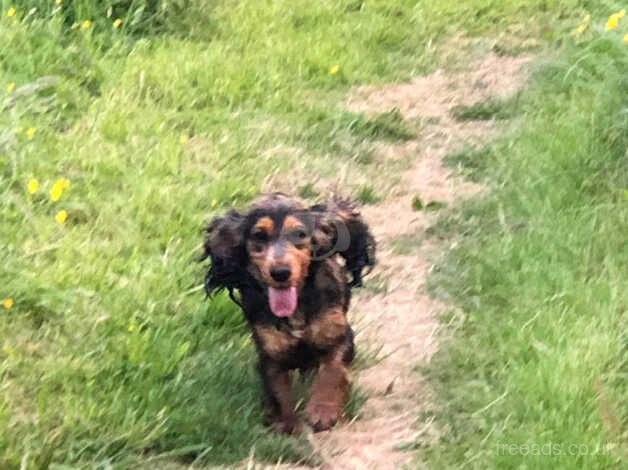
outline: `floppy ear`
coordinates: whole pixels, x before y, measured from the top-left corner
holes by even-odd
[[[246,253],[244,247],[244,216],[236,211],[231,211],[223,216],[213,219],[206,229],[206,238],[204,244],[204,259],[210,258],[211,265],[205,279],[205,291],[210,295],[224,288],[228,289],[233,299],[233,290],[239,288],[244,278],[244,270]]]
[[[315,224],[313,235],[314,245],[318,248],[312,256],[324,257],[339,253],[345,260],[347,270],[352,273],[351,287],[358,287],[362,285],[363,270],[368,269],[367,274],[375,264],[375,252],[376,244],[368,226],[364,221],[355,204],[348,200],[335,196],[331,202],[312,206],[310,210],[314,216]]]

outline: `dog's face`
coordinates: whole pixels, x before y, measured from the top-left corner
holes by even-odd
[[[207,238],[205,242],[205,257],[211,258],[211,267],[206,277],[205,286],[208,294],[225,287],[231,291],[249,288],[254,283],[266,293],[270,309],[276,316],[285,317],[292,315],[296,310],[300,293],[316,263],[337,253],[344,258],[346,271],[352,273],[353,279],[350,285],[359,285],[363,270],[374,264],[374,241],[366,225],[350,202],[343,200],[306,207],[297,200],[279,193],[262,197],[246,212],[231,211],[213,220],[207,228]]]
[[[206,247],[212,254],[213,269],[231,269],[233,276],[242,276],[244,272],[266,291],[271,312],[280,317],[288,317],[296,311],[300,291],[304,284],[310,270],[313,248],[321,245],[320,240],[327,238],[321,228],[321,219],[296,200],[281,194],[273,194],[257,201],[246,214],[233,213],[218,219],[209,228],[209,235]]]
[[[248,261],[247,270],[267,291],[270,306],[273,313],[281,317],[290,316],[296,310],[299,292],[305,281],[310,267],[312,240],[312,224],[307,212],[297,204],[279,199],[267,201],[271,203],[250,212],[245,233],[245,243]]]
[[[293,287],[301,287],[308,273],[311,254],[311,227],[303,212],[281,212],[256,214],[252,215],[251,228],[246,237],[246,248],[250,262],[248,269],[251,274],[261,283],[267,286],[278,288]]]

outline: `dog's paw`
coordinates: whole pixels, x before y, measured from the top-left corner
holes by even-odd
[[[270,427],[276,432],[284,434],[288,434],[295,435],[301,433],[301,425],[299,419],[295,414],[291,416],[284,417],[282,418],[278,418],[269,423]]]
[[[337,423],[341,416],[341,408],[338,404],[330,402],[318,402],[314,401],[309,403],[306,408],[306,412],[308,421],[314,432],[319,432],[327,430],[333,427]]]

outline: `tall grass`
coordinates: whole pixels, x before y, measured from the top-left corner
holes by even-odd
[[[424,453],[435,468],[450,468],[454,464],[469,468],[581,468],[594,469],[625,468],[628,421],[628,290],[624,288],[628,273],[628,153],[628,45],[622,38],[627,31],[625,22],[616,30],[604,32],[605,17],[597,17],[589,24],[585,33],[571,40],[541,65],[519,107],[518,131],[484,151],[472,153],[475,172],[479,168],[492,190],[491,195],[467,206],[449,222],[468,236],[449,255],[442,274],[432,280],[462,307],[462,312],[449,318],[456,330],[427,369],[442,399],[436,407],[444,425],[442,440]]]

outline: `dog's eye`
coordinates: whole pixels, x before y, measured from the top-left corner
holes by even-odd
[[[291,232],[289,237],[292,242],[296,244],[300,244],[304,243],[307,239],[308,237],[308,233],[303,229],[296,229],[292,231]]]
[[[262,230],[257,230],[252,233],[251,236],[254,241],[258,243],[265,243],[267,242],[269,237],[268,236],[267,232],[266,232]]]

